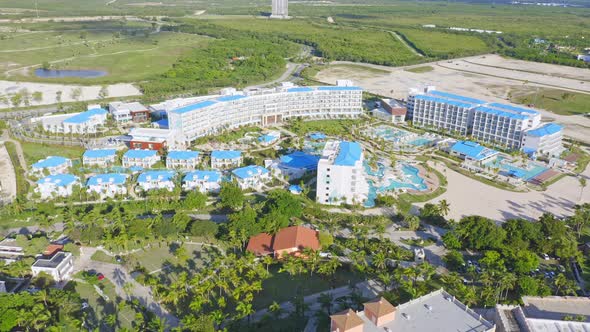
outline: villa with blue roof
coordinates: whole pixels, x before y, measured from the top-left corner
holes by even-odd
[[[32,123],[40,122],[44,130],[53,133],[62,133],[66,134],[70,133],[75,134],[82,134],[95,133],[99,131],[105,123],[109,112],[101,108],[93,108],[84,112],[44,116],[32,119]]]
[[[181,150],[173,150],[169,151],[166,157],[166,167],[170,169],[193,170],[197,167],[199,160],[199,151]]]
[[[193,103],[168,110],[168,120],[169,128],[175,135],[174,143],[188,146],[191,141],[203,136],[216,134],[224,130],[236,128],[246,125],[268,126],[280,123],[290,118],[299,117],[323,119],[346,118],[356,118],[362,115],[362,89],[353,85],[351,81],[345,80],[338,80],[336,86],[299,87],[287,82],[276,88],[245,91],[238,91],[234,89],[224,89],[221,96],[217,95],[197,100]]]
[[[243,167],[235,169],[231,172],[232,178],[237,182],[241,189],[245,190],[248,189],[260,190],[262,188],[263,184],[268,182],[272,179],[269,170],[263,167],[255,165],[251,165],[249,166]]]
[[[211,168],[221,170],[230,168],[239,167],[242,163],[243,158],[241,151],[229,150],[216,150],[211,152],[211,159],[210,157],[211,164]]]
[[[154,165],[160,160],[160,156],[158,155],[157,151],[153,150],[129,150],[123,155],[122,162],[122,166],[128,168],[133,167],[150,168]]]
[[[316,200],[318,203],[331,205],[350,204],[359,204],[364,202],[368,198],[369,190],[369,186],[364,174],[363,163],[364,159],[362,147],[359,143],[355,142],[339,141],[328,141],[325,146],[317,167],[317,181]]]
[[[59,174],[63,174],[67,172],[70,167],[72,167],[72,161],[67,158],[59,156],[49,156],[44,159],[38,161],[31,166],[31,173],[40,176],[46,174],[54,175]]]
[[[565,149],[564,148],[562,143],[563,135],[563,127],[554,123],[547,123],[535,129],[527,131],[524,134],[522,148],[525,153],[534,153],[537,155],[544,155],[552,157],[559,157]]]
[[[211,192],[215,193],[219,192],[221,186],[222,176],[221,172],[212,170],[208,171],[202,170],[196,170],[186,174],[183,180],[183,190],[187,191],[196,190],[203,193]]]
[[[73,191],[74,186],[79,185],[80,183],[77,177],[70,174],[57,174],[44,177],[37,181],[37,186],[35,189],[36,193],[40,194],[41,199],[49,199],[57,197],[67,197],[71,195]]]
[[[95,193],[99,195],[102,199],[107,198],[112,198],[116,196],[122,195],[126,195],[127,191],[126,182],[129,176],[127,174],[111,173],[105,174],[98,174],[90,177],[87,181],[86,185],[88,193]]]
[[[91,150],[86,150],[83,155],[83,166],[91,166],[108,167],[114,165],[116,161],[117,157],[115,149],[95,149]]]
[[[497,157],[499,153],[498,151],[491,149],[485,147],[476,142],[468,141],[458,141],[452,146],[450,150],[450,154],[458,157],[466,161],[471,162],[475,162],[481,165]]]
[[[317,170],[318,164],[320,157],[315,155],[308,154],[304,152],[300,151],[296,151],[289,154],[281,156],[278,163],[273,163],[271,167],[278,170],[279,173],[283,176],[288,176],[290,180],[298,179],[307,173],[312,172]]]
[[[165,189],[169,191],[173,191],[175,187],[174,178],[176,172],[170,171],[147,171],[140,174],[137,181],[138,187],[145,191],[157,189]]]

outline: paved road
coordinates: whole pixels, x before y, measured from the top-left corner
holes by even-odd
[[[169,327],[175,327],[179,325],[179,320],[153,299],[151,290],[135,281],[124,267],[120,265],[95,261],[91,260],[91,256],[99,249],[90,247],[82,247],[80,253],[80,258],[76,260],[74,273],[80,271],[88,269],[93,269],[101,273],[115,285],[115,290],[118,296],[125,299],[130,300],[136,299],[149,310],[153,312],[159,317],[164,320]],[[126,293],[123,286],[127,283],[131,283],[132,287],[129,294]]]

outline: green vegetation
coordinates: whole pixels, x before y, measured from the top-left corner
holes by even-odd
[[[590,103],[590,95],[581,93],[569,92],[564,90],[539,88],[537,91],[522,94],[520,93],[513,93],[511,97],[511,101],[517,103],[527,105],[547,110],[557,114],[566,115],[586,114],[590,112],[588,106]]]
[[[429,57],[444,59],[457,57],[484,53],[489,51],[490,47],[479,37],[457,33],[453,33],[434,31],[426,29],[398,29],[397,32],[401,34],[405,40],[422,53]]]
[[[304,121],[299,118],[297,118],[290,121],[288,129],[301,136],[314,132],[321,132],[327,135],[332,136],[351,137],[351,127],[363,125],[365,120],[331,120],[309,121]]]
[[[81,159],[82,155],[84,151],[84,148],[76,146],[70,146],[52,145],[35,143],[27,142],[21,142],[21,147],[22,147],[25,159],[28,165],[31,165],[44,158],[48,156],[60,156],[72,159],[72,160]]]
[[[29,190],[29,184],[26,179],[26,172],[23,164],[22,166],[18,157],[15,143],[11,142],[5,142],[4,144],[7,150],[14,168],[16,177],[17,192],[17,196],[23,196],[27,194]]]
[[[420,66],[418,67],[417,67],[405,69],[406,71],[416,73],[425,73],[433,70],[435,69],[431,66]]]

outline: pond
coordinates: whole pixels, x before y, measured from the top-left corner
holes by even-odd
[[[39,68],[34,71],[36,77],[45,78],[63,78],[67,77],[88,78],[94,78],[108,75],[106,71],[96,70],[48,70],[41,68]]]

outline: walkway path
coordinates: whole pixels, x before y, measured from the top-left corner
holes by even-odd
[[[393,31],[386,31],[388,32],[394,36],[403,44],[417,56],[422,57],[424,57],[425,56],[421,53],[415,48],[407,43],[397,32]]]
[[[7,202],[12,202],[16,198],[17,192],[17,188],[15,168],[14,167],[6,147],[3,143],[0,147],[0,203]]]

